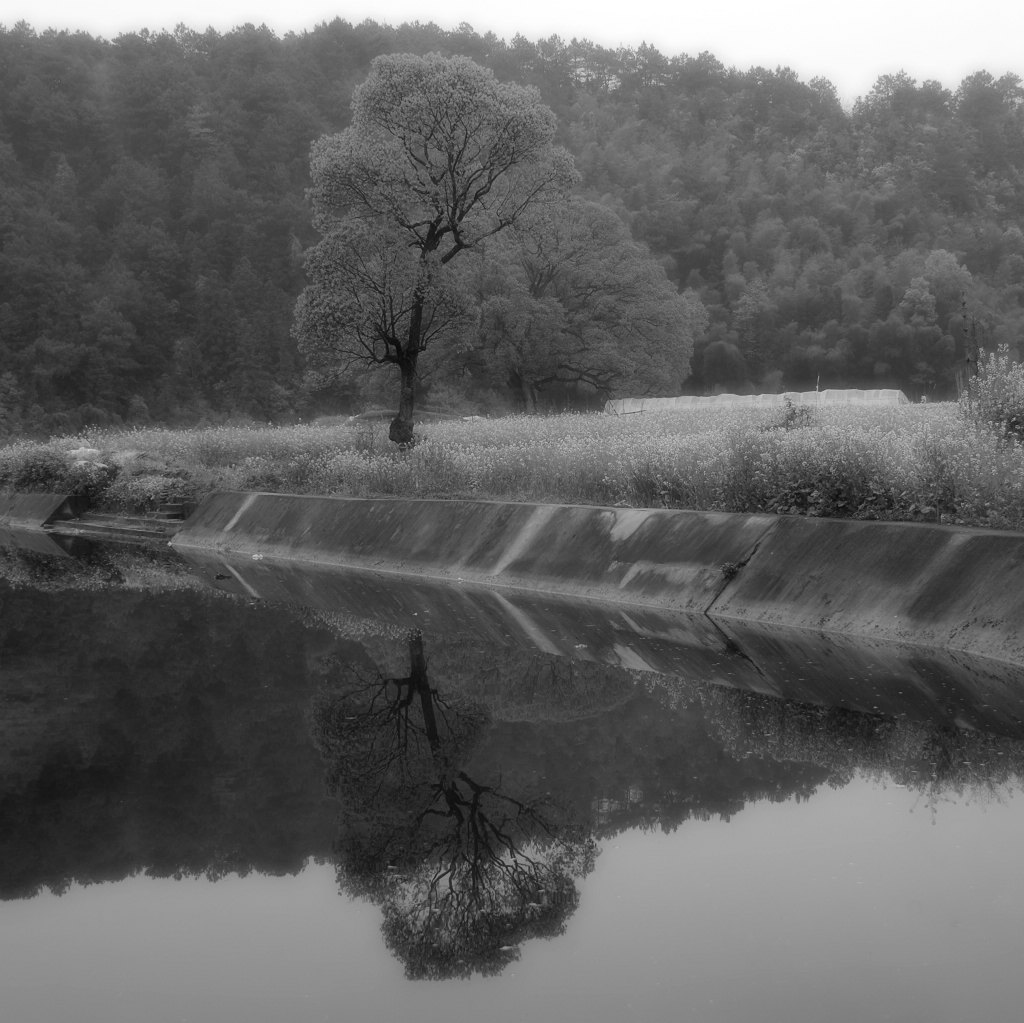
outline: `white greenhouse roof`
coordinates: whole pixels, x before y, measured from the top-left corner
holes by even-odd
[[[794,405],[893,405],[908,404],[909,400],[900,389],[827,389],[819,391],[791,392],[747,395],[723,394],[711,396],[688,396],[649,398],[626,398],[610,400],[605,405],[605,413],[624,414],[649,411],[685,410],[695,408],[739,405],[768,406],[784,405],[787,401]]]

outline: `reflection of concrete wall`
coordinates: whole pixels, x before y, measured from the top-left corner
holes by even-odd
[[[0,520],[0,548],[9,547],[21,551],[26,551],[52,557],[66,557],[67,553],[58,543],[54,537],[40,529],[15,527],[9,528]]]
[[[246,493],[218,493],[205,501],[173,541],[174,546],[336,565],[602,599],[775,626],[788,626],[952,649],[1024,664],[1024,534],[925,525],[680,511],[449,501],[361,500]]]
[[[194,548],[179,548],[193,569],[214,586],[235,594],[278,603],[297,604],[405,629],[419,628],[428,636],[468,636],[497,650],[512,646],[561,657],[659,673],[679,672],[695,678],[778,694],[742,656],[738,656],[712,621],[703,614],[674,613],[657,607],[574,599],[537,589],[493,587],[415,575],[407,576],[264,558],[258,561]]]
[[[508,650],[519,649],[753,691],[794,701],[970,727],[1015,736],[1024,735],[1024,667],[933,648],[718,619],[702,614],[681,614],[650,606],[573,599],[538,590],[502,588],[309,564],[294,560],[259,559],[190,548],[181,551],[195,571],[215,587],[246,597],[313,608],[336,615],[339,634],[362,636],[365,631],[421,629],[435,652],[438,639],[467,639],[502,662]]]
[[[51,556],[62,556],[66,553],[53,538],[43,531],[43,526],[57,518],[65,517],[71,514],[71,500],[68,496],[45,493],[16,494],[0,494],[0,547],[7,546]]]

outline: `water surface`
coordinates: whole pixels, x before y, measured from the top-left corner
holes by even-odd
[[[1011,667],[792,636],[706,635],[702,623],[650,621],[589,605],[514,606],[504,618],[475,595],[421,596],[428,620],[412,638],[408,594],[375,595],[345,579],[273,585],[236,565],[188,576],[101,554],[61,567],[35,553],[7,556],[0,602],[0,1010],[3,1020],[438,1020],[951,1021],[1015,1020],[1023,993],[1024,889],[1018,877],[1024,822],[1019,786],[1024,734],[1015,703],[1024,679]]]

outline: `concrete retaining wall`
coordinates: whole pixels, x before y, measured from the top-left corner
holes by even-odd
[[[1024,534],[910,524],[811,519],[782,516],[765,536],[757,552],[710,609],[714,617],[859,635],[954,649],[1024,664]]]
[[[48,493],[10,494],[0,494],[0,547],[9,547],[53,557],[64,557],[68,554],[52,537],[45,532],[43,527],[54,520],[72,513],[72,503],[68,496]]]
[[[727,582],[720,566],[744,561],[774,522],[774,517],[641,509],[455,501],[360,500],[256,493],[220,492],[207,498],[181,529],[172,544],[178,549],[199,548],[414,574],[660,606],[678,611],[704,613]]]
[[[69,495],[46,493],[16,493],[12,494],[0,494],[0,526],[9,526],[21,529],[40,529],[55,518],[71,514]]]
[[[226,552],[433,577],[497,587],[510,587],[708,614],[715,620],[760,623],[958,650],[1024,665],[1024,534],[945,527],[700,512],[449,501],[364,500],[227,492],[210,495],[173,540],[175,548]]]

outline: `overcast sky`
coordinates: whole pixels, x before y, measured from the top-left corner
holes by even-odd
[[[421,0],[219,0],[98,0],[93,5],[74,0],[0,0],[0,22],[10,27],[22,18],[39,31],[51,27],[83,30],[108,38],[139,29],[173,29],[177,23],[223,31],[247,22],[264,23],[278,33],[299,32],[338,16],[356,24],[368,18],[393,25],[406,21],[432,21],[447,29],[466,21],[481,35],[490,30],[509,40],[518,32],[532,40],[558,34],[565,39],[586,38],[607,47],[634,46],[646,40],[668,56],[709,50],[725,64],[741,68],[791,66],[805,81],[818,75],[831,79],[846,104],[869,91],[877,76],[903,69],[919,80],[936,79],[953,90],[968,72],[985,69],[997,77],[1008,71],[1024,76],[1024,4],[1019,0],[976,0],[954,3],[947,0],[857,0],[845,4],[830,0],[615,0],[505,0],[501,3],[457,0],[434,4]]]

